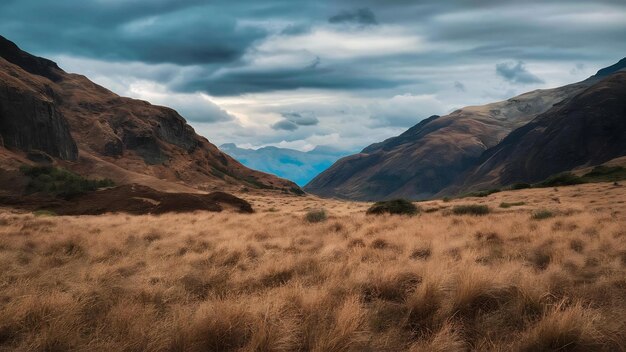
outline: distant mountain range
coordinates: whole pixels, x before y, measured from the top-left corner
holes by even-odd
[[[34,56],[19,49],[14,43],[0,36],[0,171],[15,170],[21,165],[42,162],[63,167],[84,176],[113,179],[118,184],[139,183],[164,191],[222,190],[247,188],[274,189],[284,192],[302,193],[299,187],[290,181],[246,167],[197,134],[175,110],[153,105],[144,101],[121,97],[80,75],[67,73],[50,60]]]
[[[399,136],[369,146],[359,153],[341,159],[305,186],[306,191],[322,196],[358,200],[375,200],[399,197],[421,199],[509,185],[516,182],[536,182],[554,174],[582,167],[597,165],[626,154],[626,58],[614,65],[603,69],[585,81],[557,88],[533,91],[504,101],[481,106],[466,107],[445,116],[433,116],[419,123]]]
[[[308,192],[322,196],[358,200],[376,200],[400,197],[421,199],[505,186],[518,182],[536,182],[558,173],[601,164],[626,155],[626,58],[584,81],[553,89],[535,90],[501,102],[463,108],[444,116],[431,116],[400,135],[366,147],[359,153],[343,157],[346,153],[321,146],[309,152],[270,147],[255,150],[238,148],[233,144],[222,145],[221,150],[196,133],[176,111],[138,100],[121,97],[80,75],[67,73],[51,61],[22,51],[15,44],[0,36],[0,184],[5,191],[12,191],[19,182],[19,166],[41,164],[60,166],[86,177],[109,178],[120,184],[142,184],[165,192],[193,192],[199,190],[222,190],[261,189],[300,194],[299,183]]]
[[[342,151],[326,146],[319,146],[312,150],[307,152],[284,148],[270,146],[257,149],[250,149],[238,148],[234,143],[227,143],[219,147],[222,151],[230,155],[246,166],[258,170],[276,175],[293,181],[298,185],[303,186],[308,183],[311,179],[326,169],[343,156],[350,154],[350,152]]]

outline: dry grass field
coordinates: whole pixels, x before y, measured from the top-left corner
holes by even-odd
[[[21,351],[498,351],[620,351],[626,349],[626,187],[605,183],[566,187],[502,192],[487,197],[418,203],[422,211],[418,216],[365,216],[369,204],[323,200],[312,197],[281,197],[240,194],[254,205],[256,214],[216,213],[169,214],[157,216],[132,216],[121,214],[76,217],[38,216],[5,209],[0,210],[0,350]],[[454,215],[455,205],[488,204],[489,215]],[[305,220],[306,211],[324,207],[329,218],[312,224]]]

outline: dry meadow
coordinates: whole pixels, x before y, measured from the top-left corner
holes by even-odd
[[[153,216],[106,215],[100,216],[45,216],[1,209],[0,217],[0,351],[489,351],[618,351],[626,349],[626,187],[605,183],[576,186],[503,192],[486,197],[417,203],[423,211],[417,216],[365,216],[369,204],[324,200],[316,198],[242,194],[257,210],[252,214],[202,212]],[[484,216],[455,215],[451,209],[460,204],[486,204],[491,212]],[[310,223],[304,218],[307,211],[324,207],[329,217],[324,221]]]

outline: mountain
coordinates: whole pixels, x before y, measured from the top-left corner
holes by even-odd
[[[583,90],[587,84],[581,83],[554,89],[533,91],[504,101],[481,106],[472,106],[457,110],[446,116],[434,116],[422,121],[399,136],[366,147],[361,153],[344,158],[340,160],[305,186],[305,191],[322,196],[359,200],[373,200],[398,197],[405,197],[418,199],[431,197],[452,183],[458,175],[474,163],[485,150],[496,145],[514,129],[522,126],[550,108],[554,104]]]
[[[464,188],[472,188],[472,184],[459,181],[460,176],[480,163],[485,152],[497,146],[513,131],[526,125],[561,102],[570,100],[602,80],[624,69],[626,61],[622,60],[617,64],[599,71],[596,75],[584,81],[557,88],[532,91],[504,101],[480,106],[472,106],[461,109],[445,116],[434,116],[422,121],[399,136],[369,146],[360,153],[341,159],[306,185],[304,190],[321,196],[360,200],[375,200],[401,197],[421,199],[443,194],[453,189],[459,191]]]
[[[121,97],[80,75],[67,73],[50,60],[34,56],[19,49],[15,44],[0,35],[0,167],[14,167],[21,163],[31,163],[28,159],[51,162],[85,176],[110,178],[120,184],[133,183],[145,184],[163,191],[177,191],[249,188],[258,188],[300,192],[299,187],[290,181],[247,168],[196,133],[176,111],[166,107],[156,106],[144,101]]]
[[[238,148],[235,144],[227,143],[219,147],[222,151],[230,155],[246,166],[255,169],[280,176],[293,181],[302,186],[309,182],[311,179],[330,166],[336,161],[348,153],[325,146],[319,146],[312,150],[307,152],[303,152],[291,149],[274,147],[270,146],[257,149],[250,149]]]
[[[602,75],[605,79],[601,80],[577,95],[555,106],[526,125],[514,131],[496,146],[486,151],[475,166],[461,178],[456,186],[461,189],[476,188],[483,189],[511,184],[517,182],[537,182],[555,174],[576,168],[601,164],[617,158],[626,155],[626,72],[619,72],[611,75]]]
[[[608,67],[599,70],[593,77],[598,78],[602,78],[614,73],[626,70],[626,58],[623,58],[617,63]]]

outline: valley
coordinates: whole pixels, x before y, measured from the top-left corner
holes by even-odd
[[[235,4],[139,0],[135,1],[86,1],[75,8],[59,2],[44,18],[16,24],[6,18],[6,9],[26,4],[12,0],[0,6],[0,31],[13,33],[33,54],[0,35],[0,351],[325,352],[626,351],[626,58],[609,65],[624,54],[615,43],[593,51],[593,39],[567,34],[559,51],[554,42],[535,46],[518,25],[511,31],[490,30],[484,19],[523,19],[541,30],[534,40],[558,38],[563,23],[575,19],[572,29],[591,25],[590,36],[614,22],[624,31],[619,11],[588,12],[584,5],[543,17],[539,1],[520,15],[509,11],[527,6],[485,1],[478,9],[450,10],[467,2],[393,2],[350,10],[323,3]],[[39,25],[58,17],[73,34],[51,33],[48,51]],[[498,36],[479,46],[472,40],[487,31]],[[41,3],[24,13],[36,15],[49,5]],[[60,66],[79,67],[94,80]],[[288,17],[274,18],[272,13],[289,8]],[[465,28],[475,14],[478,28]],[[238,6],[235,16],[222,9]],[[623,38],[618,30],[605,38]],[[446,37],[466,33],[461,40]]]

